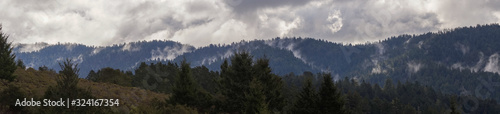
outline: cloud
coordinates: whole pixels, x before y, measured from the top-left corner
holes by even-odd
[[[80,54],[78,57],[73,57],[72,60],[73,61],[77,62],[75,63],[81,64],[83,61],[83,55]]]
[[[268,8],[272,8],[284,6],[300,6],[304,4],[306,4],[314,0],[224,0],[225,3],[236,12],[241,14],[242,13],[247,13],[254,12],[258,10]]]
[[[277,48],[286,50],[291,51],[295,58],[299,59],[300,60],[314,69],[322,70],[320,71],[325,72],[332,72],[330,71],[332,70],[323,68],[317,65],[315,65],[315,63],[310,61],[304,56],[302,54],[300,50],[296,45],[300,44],[303,40],[298,41],[300,42],[295,42],[288,40],[272,39],[274,40],[265,40],[265,42],[264,43],[269,46]]]
[[[217,57],[213,56],[212,57],[206,58],[203,59],[201,63],[201,65],[210,65],[215,62],[217,61]]]
[[[500,73],[500,55],[497,53],[493,54],[488,57],[485,57],[483,53],[481,52],[480,51],[479,56],[480,60],[473,66],[470,66],[464,65],[461,63],[456,63],[451,66],[451,68],[457,69],[461,70],[468,69],[474,72],[480,71],[496,73]],[[485,58],[489,58],[486,61]]]
[[[72,49],[74,48],[79,44],[72,43],[68,43],[66,44],[62,44],[65,45],[66,50],[70,51],[74,50]]]
[[[500,55],[497,53],[494,54],[489,57],[489,58],[488,62],[485,67],[484,70],[486,72],[500,73],[500,63],[499,65]]]
[[[147,40],[172,40],[200,47],[210,44],[238,42],[242,40],[265,39],[287,36],[297,36],[317,38],[335,42],[362,43],[384,39],[390,36],[402,34],[415,34],[447,28],[500,22],[500,1],[488,0],[465,1],[447,0],[372,0],[368,1],[364,0],[195,0],[144,0],[140,1],[134,0],[111,1],[99,0],[90,2],[82,0],[65,1],[61,0],[48,0],[44,1],[32,0],[5,0],[0,2],[0,7],[2,7],[0,21],[4,28],[4,32],[10,35],[10,41],[17,43],[24,43],[47,42],[52,45],[61,42],[69,42],[89,45],[104,46],[129,42]]]
[[[69,58],[70,60],[79,64],[81,64],[83,61],[83,56],[81,53],[79,56],[75,57],[71,57]],[[65,58],[64,57],[60,57],[56,59],[55,62],[57,63],[65,61]],[[34,64],[32,63],[31,63],[29,64]]]
[[[307,64],[311,64],[307,62],[306,58],[303,57],[300,51],[300,50],[297,49],[295,45],[296,45],[296,44],[290,41],[291,42],[289,42],[285,40],[281,40],[277,39],[278,40],[267,40],[266,39],[265,44],[270,46],[272,47],[276,47],[281,49],[285,49],[291,51],[294,56],[295,57],[301,60],[303,60],[301,61]]]
[[[456,44],[455,42],[455,46],[457,49],[458,50],[462,52],[462,54],[464,54],[465,55],[468,51],[469,53],[470,47],[467,46],[457,42]]]
[[[419,71],[423,66],[423,64],[412,61],[413,62],[408,62],[407,64],[409,72],[411,73],[415,73]]]
[[[138,51],[142,48],[141,47],[136,45],[132,43],[128,43],[126,44],[122,47],[122,51],[132,51],[130,52]],[[95,49],[94,51],[96,51]]]
[[[19,48],[18,52],[31,52],[38,51],[50,45],[46,43],[37,43],[39,42],[32,44],[18,44],[20,43],[13,44],[14,49],[15,48]]]
[[[493,22],[500,23],[500,17],[497,15],[500,11],[500,1],[494,0],[436,0],[432,0],[431,3],[435,6],[432,6],[432,10],[437,13],[440,20],[447,23],[443,23],[443,27],[449,28],[459,26],[468,26],[477,24],[488,23],[495,23]]]
[[[380,63],[378,62],[387,60],[387,58],[385,55],[384,57],[385,47],[383,43],[373,43],[373,47],[376,48],[376,53],[375,53],[369,57],[372,58],[368,61],[365,61],[364,67],[373,66],[372,71],[370,72],[375,73],[384,73],[388,71],[382,66],[384,66]]]
[[[166,46],[166,47],[162,49],[158,48],[156,50],[152,50],[151,52],[151,56],[150,60],[157,60],[155,59],[164,60],[172,60],[176,58],[178,56],[191,51],[195,49],[191,46],[187,45],[181,45],[177,44],[179,45],[170,46]]]
[[[94,48],[95,49],[91,52],[90,56],[96,55],[97,54],[105,48],[102,47],[98,47]]]
[[[201,65],[208,65],[206,64],[210,65],[218,60],[223,60],[229,58],[233,55],[235,51],[237,51],[239,46],[241,45],[237,44],[235,45],[238,47],[228,49],[224,52],[220,53],[222,52],[217,52],[217,54],[211,57],[202,58],[204,59],[201,61]]]

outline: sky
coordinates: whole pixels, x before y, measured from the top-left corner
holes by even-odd
[[[277,37],[310,37],[334,42],[353,43],[362,43],[381,40],[403,34],[417,34],[464,26],[474,26],[478,24],[500,23],[500,0],[0,0],[0,22],[3,27],[2,31],[10,36],[10,41],[16,43],[25,43],[46,42],[50,44],[70,42],[98,46],[102,46],[147,40],[170,40],[192,45],[198,47],[205,46],[209,44],[220,44],[258,39],[269,39]]]

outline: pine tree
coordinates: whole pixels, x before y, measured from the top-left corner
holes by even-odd
[[[221,66],[221,86],[220,90],[222,95],[225,96],[225,100],[223,101],[222,106],[226,112],[233,113],[240,112],[244,111],[245,107],[246,98],[244,93],[249,91],[249,84],[253,77],[252,66],[252,57],[246,50],[241,52],[236,52],[231,58],[231,65],[229,66],[226,60]]]
[[[228,96],[226,96],[232,93],[230,88],[231,86],[231,81],[229,75],[230,75],[230,71],[227,58],[225,59],[221,65],[220,67],[221,69],[220,75],[218,80],[217,78],[217,90],[216,88],[217,94],[213,97],[217,99],[216,100],[217,104],[216,104],[218,111],[225,112],[229,112],[230,108],[231,110],[233,106],[229,105]]]
[[[388,80],[387,78],[385,82],[384,89],[386,91],[392,91],[394,88],[393,84],[392,79],[388,78]]]
[[[229,113],[248,112],[251,110],[253,110],[249,112],[256,112],[257,109],[261,109],[264,104],[266,104],[266,112],[272,111],[274,112],[278,112],[282,111],[284,104],[284,98],[282,94],[283,83],[281,80],[281,78],[271,73],[271,69],[269,66],[269,59],[259,59],[253,63],[252,57],[249,52],[243,51],[240,52],[236,52],[231,58],[231,66],[226,59],[221,66],[221,71],[220,76],[219,87],[218,91],[225,97],[220,99],[221,103],[221,107],[223,107],[224,111]],[[266,100],[261,103],[256,103],[257,99],[261,99]],[[260,92],[262,92],[264,99],[259,96]],[[259,84],[259,88],[255,83]],[[261,108],[255,108],[260,106]]]
[[[315,114],[320,113],[318,107],[319,97],[314,88],[312,85],[312,80],[309,78],[307,78],[301,92],[300,93],[297,99],[297,100],[293,106],[293,107],[290,112],[290,113],[303,114]]]
[[[253,75],[252,68],[252,60],[253,56],[250,55],[249,52],[243,51],[239,52],[237,52],[231,59],[231,67],[230,67],[233,72],[234,73],[232,77],[233,77],[234,81],[239,82],[240,82],[240,85],[236,85],[242,88],[244,88],[244,90],[248,90],[248,85],[252,79],[252,73]]]
[[[170,102],[175,105],[178,104],[184,105],[193,106],[195,105],[197,101],[195,101],[196,97],[196,92],[198,88],[196,86],[193,78],[190,71],[189,64],[184,60],[183,62],[182,60],[180,72],[177,77],[173,90],[173,95],[170,99]]]
[[[38,68],[40,72],[41,71],[48,71],[50,69],[46,66],[44,65]]]
[[[190,107],[196,107],[200,109],[205,108],[209,105],[208,102],[210,98],[209,97],[208,93],[201,88],[196,82],[193,78],[192,75],[191,69],[189,63],[187,63],[185,59],[181,62],[181,67],[179,72],[176,78],[175,84],[172,90],[173,90],[173,95],[169,100],[170,103],[174,105],[180,104],[181,105],[186,105]]]
[[[26,69],[26,67],[23,61],[19,59],[16,61],[16,66],[21,68],[22,69]]]
[[[396,95],[396,91],[392,79],[388,78],[385,82],[383,89],[385,92],[386,90],[386,96],[394,96]]]
[[[54,86],[51,86],[47,89],[43,98],[46,98],[52,100],[57,100],[61,98],[76,99],[92,99],[94,98],[91,94],[90,90],[82,89],[77,86],[79,81],[78,74],[79,71],[78,64],[74,63],[69,59],[66,59],[63,63],[59,63],[62,70],[59,73],[56,80],[58,85]],[[110,108],[84,107],[73,107],[67,110],[66,107],[41,107],[40,111],[43,113],[80,113],[84,111],[90,113],[103,113]]]
[[[123,86],[133,86],[131,85],[132,81],[132,76],[126,74],[122,71],[118,69],[115,69],[108,67],[100,69],[96,72],[92,70],[90,72],[86,78],[89,80],[96,82],[100,82],[111,83]]]
[[[263,85],[257,78],[254,78],[250,83],[250,90],[245,95],[246,100],[245,107],[245,113],[250,114],[265,114],[270,113],[268,107],[269,107],[265,93],[263,90],[264,90]]]
[[[323,81],[320,87],[319,96],[320,96],[320,100],[318,103],[321,113],[328,114],[340,114],[347,113],[346,108],[345,110],[344,104],[345,102],[343,97],[340,92],[337,88],[333,83],[333,82],[331,74],[323,74]]]
[[[15,61],[15,54],[13,54],[11,46],[11,43],[8,42],[8,37],[10,37],[2,32],[2,27],[0,24],[0,79],[4,79],[7,80],[12,81],[17,77],[13,75],[14,71],[17,69]]]
[[[92,81],[96,82],[97,81],[97,77],[98,77],[96,72],[93,70],[91,70],[87,76],[86,79]],[[41,67],[40,69],[42,69]]]
[[[272,70],[269,66],[269,59],[263,58],[257,60],[253,67],[254,72],[254,76],[259,79],[262,84],[263,88],[263,91],[267,99],[265,101],[269,103],[269,109],[273,111],[281,111],[285,104],[284,102],[284,98],[282,94],[283,84],[281,77],[279,77],[271,73]]]
[[[450,107],[451,111],[450,114],[460,114],[459,110],[458,110],[456,105],[457,105],[456,101],[457,103],[455,96],[451,96],[453,97],[450,99]]]
[[[62,70],[58,72],[61,76],[58,78],[57,83],[59,87],[64,90],[75,90],[77,89],[78,81],[79,81],[78,77],[79,67],[78,69],[78,64],[74,63],[69,59],[66,59],[66,61],[62,63],[58,63]],[[65,92],[69,95],[67,96],[75,96],[74,93],[69,92]]]
[[[13,113],[22,113],[23,109],[25,109],[25,107],[21,106],[15,106],[16,101],[17,99],[21,100],[24,98],[26,98],[26,95],[22,92],[21,91],[19,87],[11,83],[7,86],[9,87],[0,92],[2,93],[0,96],[0,104],[3,104],[8,105],[8,109]]]

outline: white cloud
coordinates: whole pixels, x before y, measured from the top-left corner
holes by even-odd
[[[12,47],[19,47],[19,52],[31,52],[38,51],[50,45],[46,43],[42,43],[26,44],[21,44],[17,43],[12,45],[14,46]]]
[[[329,29],[330,29],[332,33],[334,33],[340,30],[342,27],[343,26],[342,21],[341,15],[339,11],[335,11],[337,12],[334,12],[330,14],[329,15],[327,19],[327,21],[332,22],[332,24],[331,25],[327,25]]]
[[[62,44],[65,45],[66,50],[70,51],[74,50],[72,49],[74,48],[78,45],[73,43],[72,43],[68,43],[66,44]]]
[[[413,62],[408,62],[407,64],[409,72],[414,73],[418,72],[423,66],[423,64],[417,62],[411,61]]]
[[[185,53],[188,52],[192,51],[194,48],[188,45],[175,45],[173,46],[166,46],[166,47],[162,49],[158,48],[156,50],[152,50],[151,52],[151,56],[150,60],[156,60],[154,59],[165,60],[172,60],[176,58],[176,57]]]
[[[273,40],[265,40],[265,42],[264,43],[269,46],[274,47],[281,49],[285,49],[286,50],[291,51],[294,56],[295,57],[300,60],[305,64],[309,65],[310,66],[314,69],[317,69],[322,71],[323,72],[331,72],[331,70],[329,69],[322,68],[319,66],[315,65],[315,63],[310,61],[308,61],[306,57],[302,55],[300,49],[295,46],[300,43],[301,43],[302,39],[300,42],[293,42],[285,40],[280,40],[277,39]]]
[[[136,45],[132,43],[128,43],[124,45],[121,50],[124,51],[132,51],[130,52],[138,51],[142,48],[141,47]]]
[[[97,54],[105,48],[102,47],[98,47],[94,48],[94,49],[90,55],[91,56],[92,56]]]
[[[443,0],[375,0],[371,1],[359,0],[183,0],[179,1],[173,0],[127,0],[117,1],[97,0],[93,1],[77,0],[64,1],[60,0],[48,0],[44,1],[32,0],[2,0],[0,6],[2,7],[0,21],[3,25],[5,33],[9,34],[15,43],[24,43],[47,42],[52,45],[61,42],[68,42],[102,46],[144,40],[167,39],[189,44],[199,47],[214,43],[229,43],[243,40],[268,39],[275,37],[290,36],[312,37],[337,42],[361,43],[383,39],[393,35],[419,33],[460,26],[500,22],[500,1],[489,0],[467,1]]]
[[[73,57],[72,60],[73,61],[77,62],[75,63],[81,64],[83,61],[83,55],[80,54],[78,57]]]
[[[479,54],[479,56],[480,60],[473,66],[470,66],[464,65],[461,63],[456,63],[451,66],[451,68],[461,70],[468,69],[474,72],[480,71],[496,73],[500,73],[500,55],[497,53],[490,55],[486,61],[484,55],[481,51]]]
[[[70,60],[79,64],[81,64],[84,60],[83,61],[83,56],[81,53],[79,56],[75,57],[70,57]],[[56,63],[58,63],[66,60],[65,59],[64,57],[60,57],[56,59],[55,62]],[[33,64],[32,62],[31,64]]]
[[[468,51],[469,53],[470,47],[467,46],[457,42],[456,44],[455,42],[455,46],[457,49],[458,50],[462,52],[462,54],[464,54],[465,55]]]
[[[443,28],[451,28],[459,26],[467,26],[479,24],[499,22],[500,18],[494,14],[500,11],[500,1],[496,0],[430,0],[429,3],[434,5],[432,11],[437,13],[438,18],[443,22]]]
[[[488,62],[485,67],[484,70],[485,71],[487,72],[500,73],[500,65],[499,63],[500,59],[500,55],[497,53],[494,54],[489,57],[489,58]]]

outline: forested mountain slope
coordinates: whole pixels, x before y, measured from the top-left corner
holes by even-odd
[[[132,70],[137,67],[139,62],[152,61],[179,61],[184,57],[195,66],[205,65],[212,70],[219,70],[218,66],[224,58],[228,58],[234,51],[243,50],[248,50],[257,57],[265,56],[274,60],[271,64],[275,73],[284,74],[292,72],[299,73],[306,71],[318,72],[327,71],[344,76],[353,72],[374,73],[384,72],[395,67],[420,66],[415,68],[425,67],[424,62],[436,63],[458,69],[469,69],[475,71],[500,72],[498,62],[500,47],[496,44],[500,43],[499,25],[493,24],[458,28],[450,30],[446,30],[435,33],[427,33],[419,35],[403,35],[394,37],[378,42],[355,45],[346,45],[308,38],[277,38],[270,40],[243,41],[226,45],[215,44],[196,49],[189,45],[168,41],[145,41],[102,47],[95,47],[76,44],[62,44],[50,45],[45,43],[31,44],[18,44],[15,49],[18,58],[24,61],[27,65],[36,68],[46,64],[49,68],[57,68],[57,62],[65,58],[71,58],[80,62],[82,67],[82,73],[88,73],[91,69],[95,70],[106,67],[110,67],[128,70]],[[400,59],[409,64],[399,66],[389,65],[385,62]]]
[[[331,72],[335,79],[346,77],[381,84],[388,78],[400,81],[417,81],[443,91],[454,93],[472,93],[480,87],[488,87],[488,93],[494,96],[498,96],[499,83],[494,81],[499,79],[500,67],[499,63],[500,55],[500,25],[496,24],[481,25],[444,30],[436,33],[428,33],[417,35],[403,35],[391,37],[382,41],[355,45],[335,43],[311,38],[275,38],[271,40],[265,40],[243,41],[226,45],[214,44],[204,47],[196,48],[192,46],[170,41],[149,41],[135,42],[104,47],[94,47],[76,44],[64,44],[50,45],[42,43],[29,45],[25,44],[17,45],[15,49],[18,59],[23,60],[26,65],[36,68],[46,64],[49,68],[58,69],[58,61],[69,58],[79,62],[81,69],[80,76],[85,78],[90,70],[96,70],[107,67],[133,71],[143,62],[151,63],[171,61],[177,62],[185,58],[194,66],[204,65],[210,70],[218,71],[223,60],[229,57],[236,51],[246,50],[257,58],[265,57],[270,59],[270,65],[274,73],[281,75],[291,73],[300,74],[307,70],[314,73],[323,72]]]

